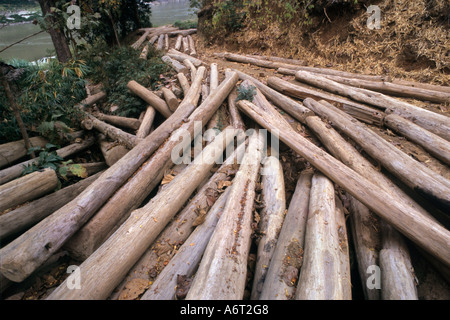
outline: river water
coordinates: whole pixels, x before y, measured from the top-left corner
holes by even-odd
[[[48,56],[54,56],[54,48],[49,34],[45,33],[41,33],[9,48],[0,54],[0,59],[7,61],[12,58],[23,59],[33,61]],[[151,21],[154,26],[159,26],[173,23],[176,21],[182,21],[196,18],[196,16],[189,7],[189,0],[171,0],[167,1],[155,1],[152,5],[152,16]],[[0,29],[0,50],[8,45],[17,41],[40,30],[40,27],[31,23],[19,24],[4,27]]]

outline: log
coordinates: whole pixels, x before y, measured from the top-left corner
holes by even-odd
[[[284,180],[283,170],[279,161],[276,157],[271,156],[265,158],[263,162],[263,166],[261,174],[262,190],[262,200],[264,207],[260,214],[259,232],[262,236],[258,243],[256,262],[253,284],[250,298],[257,301],[260,297],[268,269],[275,250],[279,234],[283,224],[286,207]]]
[[[151,31],[152,30],[146,30],[142,36],[135,42],[131,45],[132,48],[137,49],[141,46],[141,45],[147,38]]]
[[[290,300],[294,295],[295,291],[295,287],[302,264],[305,233],[311,183],[311,179],[313,175],[312,170],[304,170],[300,174],[297,184],[286,214],[279,236],[274,253],[269,266],[260,297],[261,300]]]
[[[447,93],[450,93],[450,86],[434,85],[426,83],[422,83],[414,81],[411,81],[399,79],[393,79],[391,82],[395,84],[403,85],[417,88],[421,88],[425,89],[430,90]]]
[[[221,107],[213,116],[209,123],[208,122],[207,128],[210,129],[221,130],[221,122],[222,124],[224,117],[225,119],[224,113],[224,109]],[[218,70],[218,66],[217,63],[211,63],[210,68],[210,82],[209,89],[210,93],[214,92],[217,88],[219,84]]]
[[[174,49],[175,47],[175,50],[179,51],[181,49],[182,43],[183,35],[179,34],[177,37],[176,43]]]
[[[420,88],[397,84],[385,81],[372,81],[359,79],[339,77],[339,76],[326,75],[325,77],[329,79],[340,83],[359,88],[362,88],[390,95],[427,101],[437,103],[445,103],[450,102],[450,93]]]
[[[350,116],[324,101],[318,102],[308,98],[304,100],[304,104],[320,116],[328,119],[336,127],[344,133],[359,145],[372,157],[409,187],[425,198],[447,212],[450,208],[450,182],[446,179],[412,158],[385,140],[367,127]]]
[[[172,221],[157,238],[152,245],[133,267],[128,273],[127,277],[120,286],[116,289],[117,293],[114,296],[119,296],[119,300],[124,294],[124,288],[129,281],[133,281],[135,278],[142,279],[148,278],[150,270],[159,270],[166,264],[160,253],[166,251],[166,248],[171,248],[179,243],[184,243],[196,226],[202,222],[202,215],[207,213],[213,199],[210,195],[211,191],[219,190],[220,183],[224,181],[229,181],[234,175],[234,169],[237,164],[240,164],[245,151],[245,143],[241,143],[236,149],[206,183],[200,188],[196,194],[176,216]]]
[[[82,101],[82,102],[77,106],[83,110],[86,106],[90,106],[101,101],[107,97],[106,93],[103,91],[101,91],[97,93],[89,96]]]
[[[236,70],[232,70],[238,73],[241,80],[248,80],[252,82],[273,104],[282,109],[289,114],[302,123],[304,123],[306,117],[313,115],[313,112],[304,106],[299,102],[289,98],[273,89],[265,85],[261,82],[254,78],[242,72]]]
[[[363,156],[333,128],[325,123],[317,116],[307,118],[307,125],[318,138],[330,153],[332,155],[343,163],[386,191],[397,197],[397,201],[403,202],[405,206],[409,206],[414,208],[429,218],[434,218],[404,191],[395,184],[368,160]]]
[[[99,112],[94,114],[95,117],[100,120],[116,126],[127,128],[134,130],[138,130],[141,124],[141,122],[137,119],[119,116],[111,115],[107,115]]]
[[[164,34],[160,34],[157,42],[156,49],[160,51],[162,51],[164,47]]]
[[[165,87],[162,87],[161,90],[163,93],[164,98],[171,112],[175,112],[175,111],[179,105],[179,102],[177,98],[173,92],[169,89]]]
[[[117,229],[115,233],[98,249],[86,260],[79,266],[82,276],[80,290],[69,290],[65,281],[49,295],[48,300],[85,299],[106,299],[132,266],[139,258],[185,202],[211,168],[218,157],[229,143],[233,142],[237,130],[225,130],[222,135],[217,136],[215,141],[206,147],[200,155],[168,185],[166,189],[156,195],[143,207],[132,212],[129,219]]]
[[[129,149],[131,149],[137,145],[141,140],[135,137],[136,136],[129,133],[113,126],[104,122],[89,114],[86,114],[93,127],[100,132],[114,140],[119,142],[125,145]],[[84,128],[89,129],[89,125]]]
[[[157,110],[161,114],[166,118],[171,117],[172,113],[164,100],[160,98],[155,94],[135,81],[133,80],[128,82],[127,86],[129,90],[146,102]]]
[[[197,268],[207,245],[223,211],[230,189],[228,188],[216,201],[208,212],[205,221],[193,231],[168,264],[161,272],[148,290],[144,294],[140,300],[171,300],[176,299],[177,283],[177,277],[181,275],[188,277],[192,276]]]
[[[164,36],[164,48],[166,51],[169,50],[169,37],[167,33]]]
[[[155,109],[151,106],[147,106],[144,116],[141,122],[141,124],[136,134],[136,138],[141,139],[143,139],[149,135],[151,130],[152,126],[156,113]]]
[[[111,167],[98,179],[75,199],[12,242],[0,250],[4,260],[0,272],[11,280],[18,282],[23,280],[55,251],[59,249],[104,203],[147,159],[169,136],[172,131],[183,123],[196,106],[186,104],[184,108],[180,106],[174,114],[127,154]],[[193,121],[199,120],[205,122],[224,100],[238,80],[237,74],[223,82],[222,91],[210,96],[202,105],[193,112],[192,117]],[[21,254],[17,255],[14,249],[18,246],[22,247]],[[66,219],[67,214],[71,216],[70,220]],[[41,228],[46,232],[40,232]]]
[[[110,167],[115,163],[127,153],[129,152],[129,149],[122,145],[118,144],[114,142],[107,141],[105,136],[103,135],[99,135],[99,141],[100,149],[107,165],[108,166]]]
[[[244,294],[248,255],[250,247],[251,226],[253,203],[255,196],[255,187],[258,176],[264,145],[264,140],[261,134],[256,130],[249,139],[249,146],[236,175],[220,220],[208,244],[201,262],[185,300],[217,300],[228,299],[233,300],[242,299]]]
[[[26,149],[24,139],[16,141],[5,143],[0,145],[0,168],[11,165],[14,162],[18,160],[27,155],[28,150]],[[32,147],[44,147],[48,143],[47,139],[40,137],[32,137],[29,139]]]
[[[414,275],[408,248],[404,240],[400,234],[389,225],[382,221],[381,224],[382,246],[379,257],[381,274],[381,298],[384,300],[418,300],[417,289],[415,283],[415,275]]]
[[[167,32],[169,35],[170,36],[176,36],[180,35],[184,37],[197,33],[197,29],[195,28],[190,28],[192,29],[178,30]]]
[[[371,90],[357,88],[341,84],[318,75],[303,71],[298,71],[295,76],[297,81],[305,82],[345,96],[357,101],[370,104],[384,109],[386,113],[392,113],[397,114],[442,137],[447,140],[450,140],[450,132],[449,117],[416,106]]]
[[[347,229],[346,222],[347,217],[346,216],[344,207],[342,202],[340,198],[335,196],[335,209],[337,228],[339,247],[340,269],[340,277],[342,282],[343,290],[343,300],[352,300],[352,287],[350,255],[350,251],[349,246]]]
[[[188,41],[187,37],[184,36],[182,40],[182,48],[184,53],[186,54],[190,54],[189,42]]]
[[[21,176],[23,171],[24,167],[34,164],[38,164],[39,159],[33,159],[19,163],[10,167],[4,169],[0,171],[0,185],[10,181],[16,178]],[[71,144],[60,149],[56,150],[57,155],[63,158],[66,158],[71,155],[80,151],[84,150],[89,147],[93,145],[95,141],[95,137],[88,137],[80,142]]]
[[[139,58],[142,59],[147,59],[148,52],[149,48],[149,44],[148,44],[144,46],[140,54]]]
[[[287,122],[273,116],[277,110],[262,110],[250,102],[242,100],[237,103],[240,109],[259,124],[271,132],[277,131],[279,139],[310,163],[374,212],[391,224],[403,234],[446,265],[450,265],[450,250],[448,245],[450,240],[450,233],[444,228],[433,220],[423,215],[416,210],[399,202],[389,193],[383,190],[365,178],[310,142],[292,129]]]
[[[39,199],[35,200],[6,213],[0,216],[0,238],[4,239],[10,236],[16,235],[34,225],[75,198],[79,194],[96,179],[98,178],[101,173],[97,173],[76,183],[52,193]]]
[[[181,62],[182,62],[186,59],[190,60],[194,65],[194,66],[199,67],[204,64],[202,61],[194,57],[179,51],[173,49],[169,49],[168,54],[170,57]]]
[[[293,68],[280,68],[276,71],[283,74],[294,75],[298,71],[304,71],[313,73],[317,74],[326,75],[336,76],[354,79],[364,80],[371,81],[385,81],[390,79],[386,76],[370,75],[348,72],[327,68],[323,68],[303,66],[297,66]]]
[[[305,237],[305,248],[302,267],[295,295],[295,299],[300,300],[344,300],[344,285],[341,273],[339,240],[338,233],[338,227],[336,219],[335,194],[333,183],[328,178],[321,174],[315,174],[312,179],[312,183],[310,195],[309,208]]]
[[[418,144],[436,158],[442,161],[448,165],[450,164],[450,142],[437,135],[433,134],[432,132],[428,131],[408,120],[395,114],[390,114],[385,117],[384,122],[387,127],[391,129],[410,140]]]
[[[149,40],[149,45],[153,45],[159,38],[159,36],[157,35],[153,35],[155,36],[151,36]]]
[[[48,168],[41,171],[34,172],[4,184],[0,186],[0,212],[26,202],[35,199],[53,191],[58,187],[58,178],[54,170]]]
[[[120,221],[127,218],[134,209],[137,209],[159,183],[163,177],[166,170],[173,164],[172,160],[172,151],[179,141],[171,141],[165,143],[152,155],[148,161],[139,168],[138,172],[117,191],[103,206],[69,241],[64,247],[80,260],[84,260],[88,257],[107,239],[114,227],[120,225]],[[196,93],[199,89],[199,85],[204,77],[205,67],[199,68],[198,75],[195,80],[190,93],[185,98],[179,108],[192,111],[193,106],[197,105]],[[185,111],[183,112],[188,115],[189,113]]]
[[[231,122],[234,128],[245,130],[245,125],[243,121],[242,117],[236,105],[237,94],[237,90],[235,88],[230,94],[228,98],[228,108],[231,119]]]
[[[196,55],[197,57],[197,52],[195,47],[195,43],[191,35],[187,35],[187,37],[189,45],[190,55],[195,57]]]
[[[177,78],[184,93],[184,95],[186,95],[190,88],[190,86],[189,82],[186,77],[183,73],[178,73],[177,76]]]
[[[184,65],[183,64],[167,55],[164,55],[161,59],[173,69],[178,73],[185,73],[185,75],[188,71],[188,68]]]
[[[322,99],[339,106],[339,108],[350,114],[357,119],[366,123],[381,126],[383,123],[384,113],[378,110],[342,97],[311,89],[303,86],[297,85],[276,77],[269,77],[267,81],[269,86],[283,94],[299,99],[311,98],[316,99]],[[295,113],[294,115],[281,106],[280,107],[295,117]],[[296,117],[299,121],[298,117]]]
[[[276,62],[280,62],[285,63],[291,65],[298,65],[303,66],[305,65],[305,61],[303,61],[295,59],[285,58],[273,56],[269,56],[253,55],[246,55],[249,57],[262,60],[267,60]]]
[[[349,200],[350,224],[359,275],[361,280],[364,296],[366,300],[380,300],[380,288],[373,286],[368,286],[368,282],[372,283],[371,278],[373,278],[373,266],[379,266],[379,252],[381,244],[381,237],[378,226],[378,217],[370,211],[367,207],[350,195],[348,193],[346,196]]]
[[[211,94],[214,90],[216,90],[219,85],[218,68],[218,67],[217,63],[211,63],[210,68],[210,90]]]
[[[225,59],[230,61],[249,64],[265,68],[273,69],[284,68],[294,69],[298,66],[295,65],[287,64],[286,63],[267,60],[262,59],[258,59],[250,57],[237,54],[227,53],[225,53],[224,56]]]
[[[183,62],[184,65],[190,69],[191,75],[191,79],[194,79],[197,69],[196,68],[190,60],[186,59]]]

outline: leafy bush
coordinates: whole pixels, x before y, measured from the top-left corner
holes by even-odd
[[[138,117],[140,113],[146,109],[147,104],[141,99],[137,97],[128,90],[127,85],[129,81],[133,80],[148,88],[155,89],[160,80],[160,75],[169,72],[169,68],[161,59],[158,52],[152,47],[149,48],[147,59],[143,59],[139,58],[140,52],[129,47],[113,48],[108,48],[105,44],[99,43],[89,50],[84,57],[90,67],[89,77],[96,83],[101,82],[107,95],[107,103],[119,106],[116,114],[129,117]]]
[[[255,95],[257,94],[255,86],[249,86],[248,88],[242,85],[240,85],[237,89],[237,93],[238,93],[237,97],[235,101],[246,100],[252,102]]]
[[[184,21],[176,21],[173,25],[178,28],[182,30],[188,29],[197,28],[197,21],[195,20],[186,20]]]

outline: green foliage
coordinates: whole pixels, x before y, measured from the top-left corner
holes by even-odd
[[[223,31],[227,32],[235,32],[243,27],[243,23],[245,16],[244,5],[243,1],[225,0],[227,1],[217,1],[213,3],[215,8],[214,13],[212,20],[212,25],[213,29],[217,30],[224,29]]]
[[[197,28],[197,21],[195,20],[186,20],[184,21],[176,21],[173,25],[178,28],[182,30],[188,29]]]
[[[108,48],[105,43],[98,43],[86,51],[83,56],[92,70],[88,75],[95,83],[102,82],[107,95],[107,102],[112,105],[116,105],[120,108],[115,112],[119,115],[130,117],[138,117],[141,112],[146,109],[147,104],[141,99],[137,97],[128,90],[127,83],[133,79],[145,87],[155,89],[159,83],[161,75],[169,72],[169,67],[161,59],[158,52],[150,46],[147,59],[143,59],[139,58],[140,52],[129,47],[113,48]]]
[[[38,147],[34,147],[29,149],[28,154],[31,154],[31,152],[39,152],[39,155],[37,163],[33,163],[22,167],[24,167],[22,175],[24,175],[47,168],[50,168],[56,171],[63,158],[57,155],[56,151],[51,149],[58,148],[58,146],[51,144],[46,144],[45,148]]]
[[[246,100],[252,102],[255,95],[257,94],[255,86],[248,86],[248,88],[242,85],[240,85],[237,89],[237,93],[238,93],[237,97],[235,101]]]
[[[86,97],[85,86],[86,82],[84,77],[88,69],[83,61],[70,61],[66,64],[62,64],[53,59],[48,66],[36,66],[22,60],[12,60],[10,64],[18,68],[23,68],[24,72],[20,79],[11,84],[12,89],[24,123],[28,130],[36,132],[47,137],[53,142],[60,142],[61,135],[68,131],[69,127],[77,126],[80,116],[79,110],[73,107]],[[4,94],[0,94],[0,138],[1,143],[21,139],[21,135],[12,112]],[[4,89],[0,87],[0,93]]]

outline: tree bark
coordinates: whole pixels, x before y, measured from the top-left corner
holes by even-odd
[[[182,40],[182,48],[184,53],[186,54],[190,54],[190,51],[189,44],[188,40],[186,36],[184,36]]]
[[[11,142],[0,145],[0,168],[7,166],[16,161],[22,158],[27,155],[28,150],[25,144],[25,140],[21,139],[23,140],[15,141]],[[45,138],[41,137],[31,137],[30,140],[30,145],[33,147],[44,147],[49,142]]]
[[[185,74],[181,73],[178,73],[177,76],[177,78],[184,93],[184,95],[186,95],[190,88],[190,86],[189,82],[186,77]]]
[[[256,263],[251,294],[251,300],[258,300],[260,297],[269,266],[274,253],[280,231],[283,224],[286,207],[284,180],[283,170],[281,164],[277,158],[271,156],[264,159],[261,176],[262,188],[262,197],[264,207],[260,214],[259,231],[262,236],[258,244]]]
[[[66,38],[61,30],[52,28],[51,27],[47,30],[51,37],[52,41],[54,45],[57,56],[59,62],[65,63],[72,59],[72,55]],[[39,2],[43,15],[44,16],[51,13],[51,8],[56,6],[53,0],[39,0]],[[48,16],[46,19],[49,25],[54,25],[56,22],[52,16]]]
[[[177,60],[173,59],[169,56],[168,55],[164,55],[162,58],[162,60],[172,68],[178,73],[182,73],[186,74],[188,72],[188,68]]]
[[[21,176],[23,171],[24,167],[34,164],[38,164],[39,159],[38,158],[25,161],[17,164],[4,169],[0,171],[0,185],[12,180],[16,178]],[[93,145],[95,141],[95,137],[89,137],[85,139],[80,143],[74,143],[64,147],[56,150],[57,155],[63,158],[65,158],[73,154],[83,150]]]
[[[197,52],[195,47],[195,43],[191,35],[187,35],[188,43],[189,43],[190,55],[195,57],[196,55],[197,57]]]
[[[58,185],[58,178],[55,171],[47,168],[42,171],[33,172],[15,180],[7,183],[0,186],[0,212],[31,200],[35,199],[55,190]]]
[[[98,178],[101,173],[97,173],[76,183],[28,203],[0,216],[0,238],[4,239],[10,236],[15,235],[31,227],[46,217],[72,200],[96,179]]]
[[[237,90],[235,88],[230,94],[228,98],[228,108],[231,119],[232,124],[234,128],[241,129],[245,132],[245,125],[243,121],[242,117],[236,105],[237,94]]]
[[[216,201],[208,212],[206,220],[193,231],[169,263],[158,276],[151,286],[139,300],[172,300],[176,298],[177,284],[177,277],[181,275],[189,277],[193,275],[201,260],[203,254],[213,233],[225,206],[228,194],[230,193],[229,187]]]
[[[255,196],[255,187],[258,176],[264,145],[264,140],[261,134],[256,130],[249,139],[249,145],[239,170],[235,177],[224,209],[220,220],[208,244],[201,262],[186,298],[188,300],[207,300],[228,299],[233,300],[242,299],[244,294],[248,255],[250,247],[251,226],[253,203]]]
[[[185,202],[211,168],[217,158],[228,144],[232,142],[236,132],[235,130],[227,130],[203,150],[202,154],[189,166],[179,174],[175,178],[166,189],[159,193],[145,206],[132,212],[129,219],[98,249],[86,260],[80,266],[81,275],[81,290],[68,290],[66,283],[62,283],[48,298],[49,300],[70,299],[106,299],[112,291],[123,278],[127,272],[139,258]]]
[[[164,34],[160,34],[158,40],[156,48],[157,50],[162,51],[164,47]]]
[[[338,227],[336,219],[335,194],[333,183],[328,178],[321,174],[315,174],[312,179],[312,184],[309,205],[309,212],[307,222],[305,237],[305,249],[303,263],[295,296],[299,300],[344,300],[344,285],[341,273],[339,240],[338,233]]]
[[[288,208],[282,228],[269,266],[260,297],[261,300],[289,300],[294,296],[296,283],[302,266],[303,260],[304,237],[306,228],[306,222],[308,214],[308,208],[311,183],[311,179],[313,175],[312,170],[304,170],[300,174],[295,190]]]
[[[364,89],[357,88],[335,82],[324,77],[303,71],[298,71],[295,76],[297,81],[305,82],[322,88],[348,97],[354,100],[376,106],[384,109],[386,113],[392,113],[397,114],[412,121],[425,129],[430,131],[442,137],[447,140],[450,140],[450,132],[449,117],[416,106],[399,100],[380,93]]]
[[[183,36],[181,34],[177,36],[177,38],[176,43],[174,49],[175,47],[175,50],[179,51],[181,49]]]
[[[419,145],[427,151],[433,156],[450,166],[450,142],[442,138],[404,118],[394,114],[390,114],[385,117],[384,122],[386,126]]]
[[[250,64],[261,67],[266,68],[274,69],[281,68],[287,68],[291,69],[293,68],[297,68],[297,66],[295,65],[288,64],[281,62],[266,60],[262,59],[258,59],[250,57],[237,54],[227,53],[225,53],[224,56],[225,59],[236,62]]]
[[[197,69],[196,68],[190,60],[186,59],[183,62],[184,65],[190,69],[191,77],[191,79],[194,79]]]
[[[135,81],[133,80],[128,82],[127,86],[129,90],[153,107],[166,118],[171,117],[172,113],[164,100],[160,98],[152,92]]]
[[[359,103],[354,102],[346,98],[311,89],[303,86],[297,85],[276,77],[269,77],[267,81],[269,86],[282,93],[298,99],[312,98],[315,99],[322,99],[332,103],[337,103],[340,109],[350,114],[357,119],[366,123],[381,126],[383,122],[384,113],[379,110],[375,109]],[[283,109],[295,117],[295,114],[290,113],[287,109],[280,106]]]
[[[377,160],[383,166],[407,185],[425,198],[444,210],[450,210],[450,182],[446,179],[412,158],[391,144],[362,124],[350,116],[324,101],[318,102],[308,98],[303,101],[308,107],[319,115],[332,121],[333,125],[343,132],[363,148],[372,158]]]
[[[169,49],[168,54],[170,57],[181,62],[182,62],[186,59],[190,60],[194,65],[195,67],[199,67],[204,64],[202,61],[194,57],[179,51],[173,49]]]
[[[450,254],[449,250],[450,232],[430,218],[424,216],[415,209],[398,202],[391,194],[385,191],[343,164],[313,144],[289,127],[289,125],[272,115],[276,110],[268,111],[262,110],[251,103],[241,100],[237,104],[240,109],[262,126],[270,131],[277,130],[280,140],[299,154],[319,170],[381,217],[391,224],[406,236],[447,265],[450,265]]]
[[[340,198],[335,195],[335,209],[337,228],[339,247],[340,269],[340,278],[342,282],[343,290],[343,300],[352,300],[352,288],[351,273],[350,254],[346,221],[347,218],[343,204]]]
[[[107,165],[108,166],[110,167],[115,163],[127,153],[129,152],[129,149],[122,145],[118,144],[115,142],[111,142],[107,141],[105,136],[104,135],[100,135],[99,137],[99,141],[100,149]]]
[[[175,111],[179,105],[178,99],[177,98],[173,92],[169,89],[165,87],[161,88],[161,90],[163,93],[164,98],[171,112],[175,112]]]

